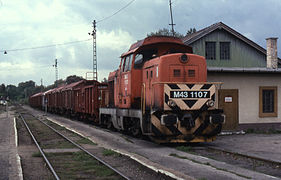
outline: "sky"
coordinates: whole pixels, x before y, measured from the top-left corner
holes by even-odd
[[[169,0],[62,0],[0,0],[0,83],[17,85],[21,82],[32,80],[39,86],[42,80],[44,86],[54,83],[56,77],[54,63],[56,58],[58,62],[58,78],[63,79],[71,75],[81,76],[85,78],[93,76],[87,72],[92,72],[93,64],[93,43],[91,33],[93,29],[92,24],[93,20],[97,20],[97,46],[98,80],[106,78],[110,72],[118,68],[120,61],[120,55],[128,50],[131,44],[146,37],[151,32],[164,28],[169,28],[170,19]],[[176,0],[172,0],[173,17],[176,31],[185,34],[189,28],[201,29],[218,22],[224,23],[266,49],[266,38],[271,37],[281,38],[281,0]],[[278,56],[281,57],[281,39],[278,39]]]

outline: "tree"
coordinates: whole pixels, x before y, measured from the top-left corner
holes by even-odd
[[[159,29],[158,31],[149,33],[150,34],[147,34],[148,37],[155,36],[173,36],[173,32],[170,30],[166,28],[162,28],[164,29]],[[184,35],[178,32],[175,32],[175,37],[182,38],[184,37]]]
[[[69,84],[83,80],[85,79],[79,76],[73,75],[70,76],[69,75],[66,79],[66,84]]]
[[[58,87],[65,84],[65,81],[62,79],[58,79],[60,80],[56,80],[54,83],[54,85],[58,85],[56,86]]]
[[[7,97],[8,95],[9,99],[14,100],[16,100],[18,95],[18,91],[16,86],[12,85],[7,85],[6,89],[7,93]]]
[[[35,82],[31,80],[30,81],[22,82],[18,84],[18,89],[17,87],[18,93],[18,99],[26,98],[30,96],[31,94],[32,96],[33,90],[35,87]]]
[[[6,89],[5,84],[1,84],[0,87],[0,98],[3,97],[3,99],[6,95]]]
[[[103,78],[102,83],[107,83],[109,81],[105,78]]]
[[[187,31],[186,36],[189,35],[190,35],[196,32],[196,29],[195,28],[191,28]]]

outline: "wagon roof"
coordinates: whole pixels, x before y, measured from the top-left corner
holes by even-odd
[[[55,93],[60,91],[67,85],[63,85],[59,87],[54,89],[55,90],[51,92],[54,93]]]
[[[39,92],[39,93],[34,94],[31,96],[29,97],[33,97],[40,96],[44,93],[43,92]]]
[[[71,90],[77,86],[85,82],[85,80],[80,80],[80,81],[69,84],[65,86],[64,87],[62,90],[62,91]]]
[[[49,94],[55,89],[51,89],[43,93],[43,95],[48,94]]]

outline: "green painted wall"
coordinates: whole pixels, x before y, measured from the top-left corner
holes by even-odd
[[[211,41],[216,42],[216,60],[206,60],[207,62],[208,67],[266,67],[266,55],[253,48],[253,47],[245,43],[236,37],[224,30],[217,30],[213,32],[198,40],[191,44],[190,44],[193,48],[194,53],[205,57],[205,42],[207,41]],[[220,60],[220,46],[219,42],[230,42],[230,60]]]

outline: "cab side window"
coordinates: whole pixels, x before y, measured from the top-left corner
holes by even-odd
[[[126,59],[124,56],[121,61],[121,67],[120,68],[121,72],[124,72],[125,69]]]
[[[125,63],[124,72],[130,71],[131,69],[132,55],[133,54],[126,56],[125,59]]]

